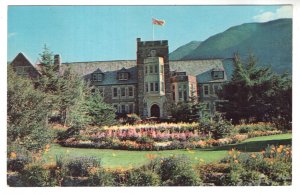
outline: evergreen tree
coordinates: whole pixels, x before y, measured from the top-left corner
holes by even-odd
[[[45,100],[47,100],[47,95],[44,93],[34,88],[33,83],[29,79],[18,76],[15,74],[11,67],[8,67],[8,80],[7,103],[7,126],[8,124],[7,132],[8,146],[11,147],[14,145],[18,147],[21,147],[31,151],[37,151],[44,147],[51,139],[51,134],[47,128],[47,115],[49,108]]]
[[[86,83],[82,80],[77,80],[80,78],[76,77],[75,78],[75,82],[70,82],[73,84],[77,83],[77,86],[74,88],[69,88],[61,95],[62,99],[64,97],[68,97],[69,94],[71,96],[72,100],[73,101],[65,102],[66,106],[63,111],[67,114],[65,116],[65,121],[67,125],[72,127],[79,128],[83,128],[87,125],[91,123],[91,118],[89,115],[88,99],[90,96],[90,89]],[[66,95],[68,96],[63,96]]]
[[[285,75],[279,76],[272,72],[269,67],[256,67],[257,62],[254,56],[250,55],[245,65],[244,66],[237,54],[234,59],[234,70],[232,80],[223,86],[223,90],[218,94],[221,99],[228,100],[225,102],[221,103],[220,110],[226,114],[227,119],[232,119],[234,123],[238,123],[242,119],[249,121],[272,121],[276,118],[285,116],[286,122],[289,123],[291,122],[291,104],[291,80]],[[279,112],[279,110],[283,110],[284,114]]]
[[[99,92],[97,91],[91,95],[89,96],[87,104],[88,104],[88,114],[91,118],[91,124],[94,125],[102,125],[100,126],[107,125],[111,125],[115,123],[116,122],[115,117],[116,117],[115,114],[116,110],[115,109],[112,105],[104,103],[103,98]]]
[[[52,113],[58,113],[59,122],[66,126],[70,126],[79,128],[83,128],[88,124],[106,125],[111,124],[114,119],[114,110],[111,106],[104,103],[102,99],[98,99],[91,95],[91,89],[88,84],[81,77],[76,74],[74,74],[70,67],[60,70],[53,62],[53,53],[45,46],[43,51],[40,55],[43,66],[42,67],[43,73],[41,78],[38,82],[38,85],[41,90],[48,94],[49,98],[48,102],[51,107],[50,117]]]
[[[171,106],[171,114],[176,121],[189,122],[193,121],[197,121],[198,119],[203,117],[207,115],[207,113],[205,113],[205,104],[201,103],[200,102],[196,96],[191,96],[187,102],[183,102],[181,101],[176,104],[173,104],[173,106]]]
[[[49,107],[51,107],[49,114],[49,118],[51,116],[53,111],[58,109],[60,83],[60,77],[57,66],[53,64],[53,54],[50,50],[45,44],[43,50],[40,55],[41,65],[41,73],[42,73],[39,79],[37,80],[36,81],[35,86],[40,90],[47,94],[47,102]]]

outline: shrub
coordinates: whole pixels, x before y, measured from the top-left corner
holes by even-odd
[[[196,170],[200,176],[200,179],[203,180],[204,183],[212,183],[215,185],[219,186],[223,185],[222,180],[223,176],[231,171],[230,170],[229,164],[221,163],[210,163],[206,164],[202,163],[200,163],[196,166]]]
[[[192,168],[190,160],[186,157],[182,156],[177,157],[175,156],[171,156],[173,157],[165,158],[160,159],[162,160],[159,172],[161,178],[162,184],[162,185],[169,186],[194,186],[199,185],[201,181],[199,177],[196,174],[193,168]]]
[[[248,126],[241,126],[239,129],[239,133],[249,133],[251,130],[252,129]]]
[[[141,136],[143,137],[139,137],[136,141],[137,143],[146,144],[153,144],[154,142],[154,140],[147,136]]]
[[[59,131],[58,130],[57,135],[56,137],[58,141],[62,141],[77,135],[79,135],[79,129],[77,128],[72,127],[70,128],[65,131]]]
[[[242,181],[241,177],[242,173],[246,171],[240,164],[235,164],[231,163],[230,170],[230,171],[224,178],[223,176],[223,181],[222,181],[224,185],[235,186],[237,186],[242,185]]]
[[[160,184],[160,178],[158,174],[154,172],[147,170],[145,171],[141,169],[138,169],[130,171],[128,175],[128,179],[126,183],[127,186],[159,186]]]
[[[127,117],[126,123],[128,123],[132,125],[142,121],[140,117],[136,114],[128,114]]]
[[[25,165],[29,163],[29,158],[25,156],[18,156],[15,158],[9,158],[7,162],[7,169],[11,171],[15,171],[20,172],[24,169]]]
[[[93,157],[78,157],[71,159],[67,162],[65,166],[67,170],[67,175],[75,177],[79,177],[88,176],[89,174],[88,170],[93,167],[100,167],[100,161],[97,159]]]
[[[205,134],[209,134],[213,137],[211,138],[218,139],[223,138],[231,134],[232,130],[233,130],[233,126],[230,122],[223,119],[214,120],[206,119],[208,118],[203,118],[199,120],[199,131]]]
[[[256,186],[261,184],[261,177],[262,179],[261,175],[262,175],[260,172],[256,171],[244,171],[246,172],[242,172],[241,175],[242,185],[249,186]]]
[[[264,131],[262,132],[268,131],[272,131],[276,130],[276,129],[275,125],[270,123],[266,123],[260,122],[261,123],[251,124],[246,124],[236,125],[235,127],[236,131],[238,131],[240,133],[248,133],[256,131]]]
[[[113,169],[115,170],[111,171],[111,173],[114,179],[114,182],[115,186],[126,186],[126,184],[128,177],[128,171],[121,169]]]
[[[271,161],[267,164],[269,165],[269,169],[265,169],[264,172],[268,177],[271,180],[277,182],[281,185],[289,185],[291,184],[292,176],[292,166],[291,162],[289,163],[281,161]]]
[[[50,186],[54,186],[56,182],[55,180],[56,179],[51,177],[50,172],[49,170],[45,170],[41,165],[35,164],[29,164],[21,173],[21,180],[24,185],[24,186],[31,187],[39,187]]]
[[[290,185],[292,178],[292,167],[291,150],[289,146],[279,145],[281,146],[269,146],[261,153],[239,153],[239,151],[233,150],[229,151],[229,157],[222,162],[230,162],[230,173],[225,177],[224,184],[227,185]]]
[[[229,135],[230,135],[232,128],[233,130],[233,125],[228,121],[224,120],[220,120],[222,121],[219,121],[215,123],[214,124],[213,136],[214,139],[218,139],[223,138]]]
[[[96,168],[92,169],[91,168],[88,180],[88,185],[91,186],[114,186],[115,184],[114,177],[112,173],[104,170],[105,169],[94,169]]]

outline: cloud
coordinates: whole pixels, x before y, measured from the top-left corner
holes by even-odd
[[[268,21],[277,19],[282,18],[292,18],[292,6],[282,6],[279,8],[274,12],[269,12],[271,11],[261,13],[253,17],[254,20],[258,22],[266,22]]]
[[[10,38],[18,34],[15,32],[10,32],[12,33],[8,33],[8,38]]]

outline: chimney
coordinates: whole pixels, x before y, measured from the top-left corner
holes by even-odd
[[[54,65],[59,65],[60,67],[61,63],[61,58],[59,54],[55,54],[54,57]]]
[[[54,63],[55,69],[53,70],[57,71],[58,74],[60,74],[61,60],[61,58],[59,54],[55,54],[54,57]]]
[[[141,40],[141,38],[137,38],[137,42],[140,42]]]

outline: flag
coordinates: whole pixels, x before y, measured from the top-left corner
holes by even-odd
[[[157,25],[163,26],[165,23],[165,21],[164,20],[160,20],[158,19],[152,18],[152,24]]]

